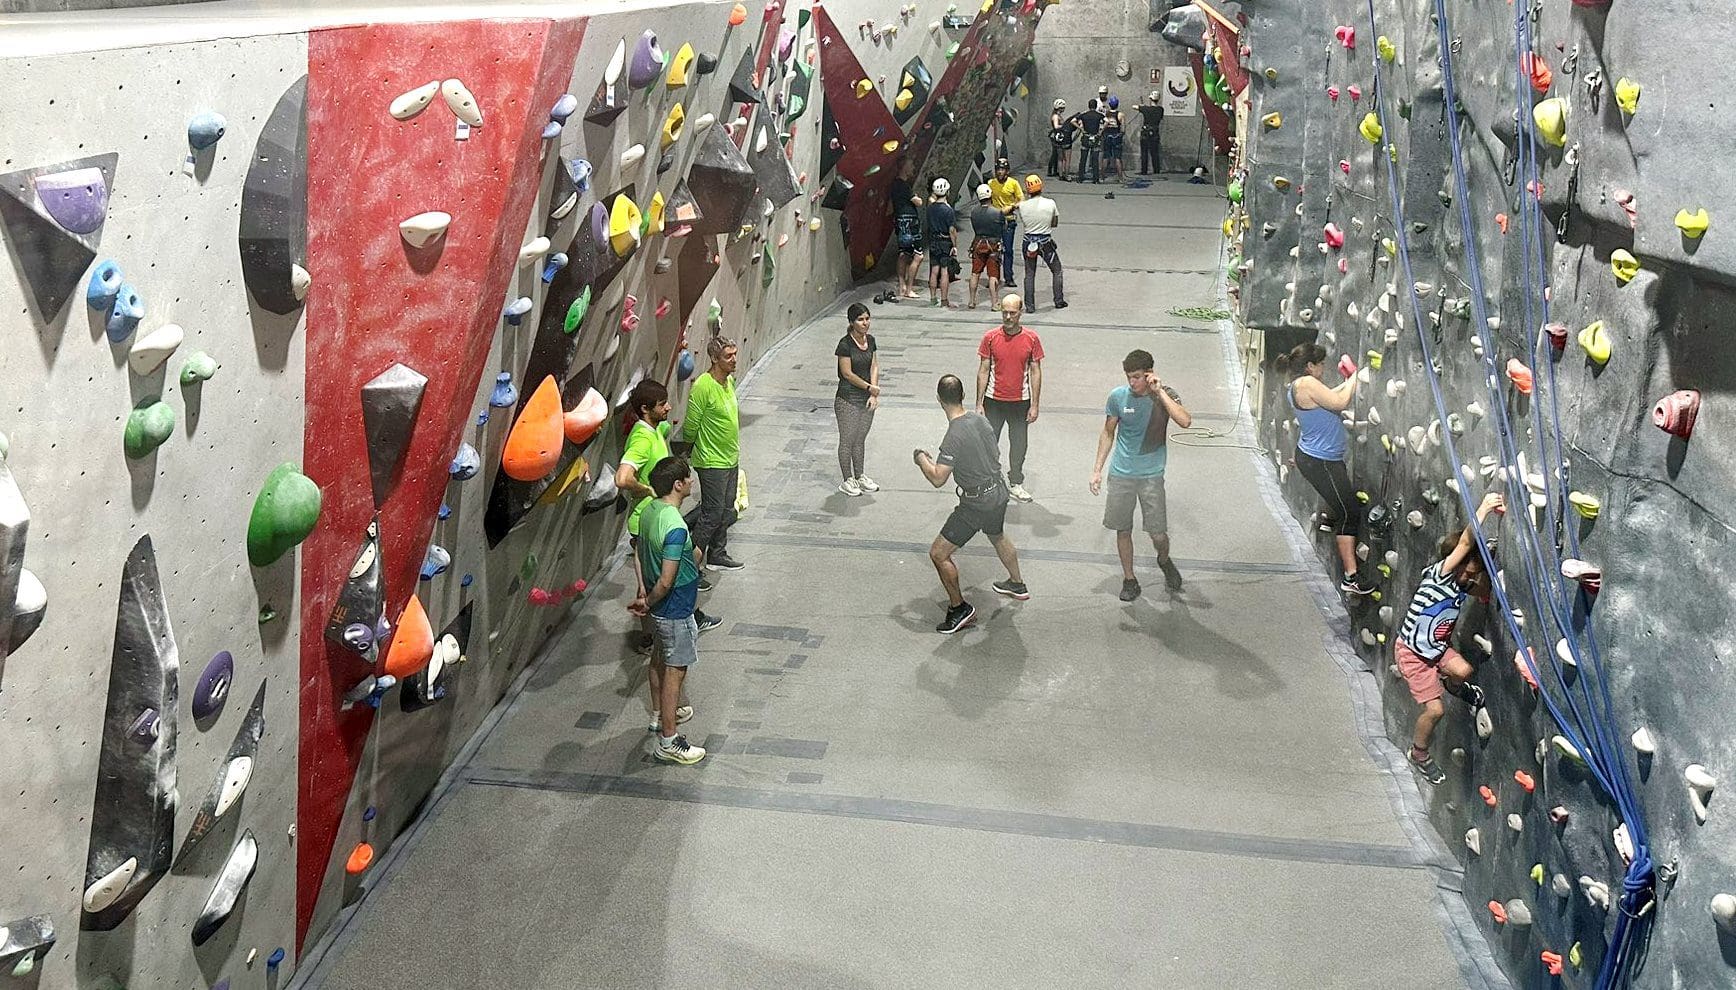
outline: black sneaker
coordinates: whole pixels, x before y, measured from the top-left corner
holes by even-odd
[[[1063,309],[1069,307],[1069,302],[1065,300],[1057,300],[1054,304],[1054,309]]]
[[[697,591],[701,593],[706,593],[711,591],[713,587],[707,578],[701,577],[698,583]]]
[[[702,633],[716,628],[722,624],[722,619],[714,615],[709,615],[701,611],[696,610],[695,615],[698,631]]]
[[[1356,596],[1366,596],[1371,594],[1377,589],[1370,583],[1359,572],[1344,576],[1339,586],[1341,593]]]
[[[993,583],[992,588],[997,593],[1021,601],[1030,599],[1029,592],[1025,584],[1007,579]]]
[[[949,635],[962,629],[973,622],[976,614],[974,608],[967,602],[963,602],[958,606],[948,608],[946,615],[942,622],[936,626],[936,631],[942,634]]]
[[[733,571],[742,569],[745,565],[729,556],[726,552],[720,550],[708,556],[705,565],[708,570],[721,571]]]
[[[1425,751],[1419,756],[1414,747],[1407,752],[1407,758],[1411,764],[1430,785],[1439,785],[1445,781],[1446,775],[1432,758],[1429,753]]]
[[[1137,579],[1129,578],[1123,580],[1119,598],[1122,602],[1130,602],[1140,597],[1142,589]]]
[[[1178,591],[1182,588],[1183,580],[1181,573],[1171,558],[1166,557],[1159,560],[1159,565],[1165,575],[1166,585],[1170,591]]]
[[[1474,711],[1485,707],[1485,696],[1483,690],[1477,685],[1467,682],[1462,685],[1463,698]]]

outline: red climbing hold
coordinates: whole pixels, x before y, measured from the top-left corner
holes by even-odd
[[[1654,407],[1652,414],[1654,425],[1668,433],[1685,439],[1689,438],[1693,430],[1700,405],[1700,393],[1696,390],[1687,389],[1676,391],[1660,400]]]
[[[1552,71],[1542,57],[1534,53],[1528,52],[1522,56],[1521,66],[1529,77],[1533,89],[1540,94],[1547,93],[1553,83],[1553,76]]]
[[[1540,954],[1541,961],[1545,964],[1550,975],[1558,976],[1563,974],[1563,957],[1558,953],[1547,950],[1543,950]]]
[[[1488,785],[1483,785],[1479,787],[1478,791],[1485,804],[1491,807],[1495,807],[1498,803],[1498,799],[1494,791]]]
[[[1497,924],[1504,924],[1507,920],[1507,913],[1504,906],[1499,901],[1491,900],[1487,905],[1490,912]]]
[[[1338,362],[1337,369],[1342,377],[1349,378],[1357,373],[1358,369],[1356,363],[1351,359],[1349,355],[1342,355],[1340,361]]]
[[[1514,773],[1514,780],[1528,793],[1534,793],[1536,785],[1534,778],[1529,774],[1522,770],[1516,770]]]
[[[1533,373],[1526,365],[1517,358],[1511,358],[1506,365],[1506,374],[1520,393],[1526,395],[1532,394],[1534,383]]]
[[[1559,355],[1564,351],[1569,331],[1565,324],[1557,323],[1548,323],[1544,329],[1553,350]]]
[[[1328,222],[1324,227],[1323,232],[1325,242],[1329,248],[1337,249],[1343,246],[1345,239],[1345,234],[1336,224]]]
[[[1338,25],[1335,30],[1335,38],[1348,50],[1354,50],[1355,46],[1355,27],[1348,25]]]

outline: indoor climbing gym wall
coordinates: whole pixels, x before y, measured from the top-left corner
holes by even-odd
[[[1394,664],[1394,644],[1420,575],[1488,491],[1502,493],[1506,508],[1475,527],[1495,579],[1474,593],[1453,642],[1474,665],[1486,705],[1474,709],[1450,695],[1432,749],[1446,781],[1417,787],[1458,866],[1453,877],[1500,966],[1518,987],[1714,987],[1736,982],[1736,823],[1717,788],[1736,774],[1736,678],[1735,518],[1736,360],[1730,347],[1736,263],[1719,184],[1736,91],[1716,66],[1736,41],[1727,9],[1715,3],[1638,4],[1616,0],[1537,0],[1510,5],[1443,0],[1266,0],[1245,6],[1233,52],[1249,78],[1226,224],[1238,317],[1261,334],[1261,428],[1298,517],[1319,522],[1320,498],[1290,466],[1297,436],[1278,357],[1300,341],[1324,345],[1328,386],[1352,375],[1360,384],[1349,410],[1348,468],[1364,514],[1355,549],[1377,592],[1347,599],[1352,642],[1381,687],[1388,735],[1402,753],[1419,710]],[[1317,544],[1337,576],[1329,525]]]
[[[1040,4],[785,4],[657,5],[598,17],[361,21],[327,10],[317,22],[263,32],[208,3],[134,32],[122,10],[94,13],[89,31],[49,30],[21,14],[9,22],[0,79],[12,102],[0,139],[0,306],[10,338],[0,352],[0,738],[11,796],[0,812],[0,984],[47,987],[284,987],[342,909],[367,893],[379,862],[479,725],[619,553],[626,503],[614,486],[625,394],[645,377],[669,382],[677,418],[714,335],[739,341],[742,368],[881,264],[890,231],[884,192],[903,154],[958,185],[981,168],[981,148],[1042,12]]]

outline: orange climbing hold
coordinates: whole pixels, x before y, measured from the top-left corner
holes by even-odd
[[[530,398],[507,437],[502,457],[502,468],[508,476],[516,480],[529,482],[543,479],[558,465],[563,437],[563,412],[559,391],[554,376],[546,376]]]
[[[1548,974],[1558,976],[1563,974],[1563,957],[1558,953],[1547,950],[1543,950],[1540,954],[1540,959],[1546,965]]]
[[[1530,82],[1534,90],[1540,94],[1547,93],[1553,83],[1553,76],[1552,71],[1544,59],[1535,53],[1527,52],[1522,57],[1522,67],[1529,77]]]
[[[1506,365],[1506,374],[1520,393],[1526,395],[1531,395],[1534,387],[1534,379],[1533,372],[1522,362],[1517,358],[1511,358]]]
[[[729,26],[739,26],[746,22],[747,14],[747,9],[742,3],[736,3],[731,9],[728,19]]]
[[[1495,220],[1503,236],[1509,232],[1510,219],[1507,213],[1496,213]]]
[[[385,662],[385,671],[401,680],[423,670],[432,658],[435,642],[430,621],[418,596],[413,594],[399,618]]]
[[[1514,780],[1528,793],[1534,793],[1536,785],[1534,778],[1529,774],[1521,769],[1514,772]]]
[[[607,400],[594,388],[589,388],[576,407],[565,414],[563,426],[566,440],[580,446],[590,440],[608,417],[609,411]]]
[[[358,844],[353,850],[346,862],[346,872],[351,875],[357,875],[367,870],[373,861],[374,855],[374,848],[369,844],[364,842]]]
[[[1491,807],[1495,807],[1498,803],[1498,799],[1494,791],[1487,785],[1483,785],[1479,787],[1479,792],[1485,804]]]
[[[1507,920],[1507,913],[1505,908],[1500,901],[1490,900],[1487,905],[1490,912],[1497,924],[1504,924]]]

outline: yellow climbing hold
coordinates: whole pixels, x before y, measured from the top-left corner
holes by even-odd
[[[696,55],[691,43],[684,43],[670,59],[665,79],[666,85],[670,88],[679,88],[688,84],[689,78]]]
[[[1396,46],[1393,43],[1387,36],[1382,35],[1377,40],[1377,51],[1381,58],[1390,64],[1396,60],[1397,52]]]
[[[917,85],[917,81],[913,74],[908,71],[903,73],[901,80],[901,87],[905,89],[912,89]]]
[[[1531,879],[1539,886],[1543,885],[1545,872],[1543,864],[1540,862],[1533,865],[1530,873]]]
[[[1641,85],[1627,77],[1622,77],[1616,84],[1614,93],[1616,102],[1623,112],[1631,116],[1636,112],[1641,93]]]
[[[1368,368],[1372,370],[1380,370],[1383,362],[1383,353],[1378,350],[1367,350],[1366,355],[1367,359],[1366,363]]]
[[[1382,238],[1381,245],[1384,251],[1390,256],[1396,256],[1397,252],[1397,246],[1395,241],[1391,238]]]
[[[1276,82],[1279,74],[1277,69],[1274,67],[1269,67],[1264,70],[1264,74],[1268,81],[1272,82]]]
[[[893,139],[883,143],[883,149],[885,153],[889,155],[895,153],[900,146],[900,141]]]
[[[1233,236],[1234,228],[1234,219],[1231,217],[1226,217],[1222,223],[1221,228],[1225,237],[1229,237]]]
[[[1291,181],[1287,178],[1283,176],[1275,176],[1272,181],[1274,188],[1280,191],[1287,190],[1291,185]]]
[[[638,244],[640,237],[641,211],[628,195],[617,195],[610,212],[608,227],[610,244],[613,251],[618,257],[624,257],[631,253]]]
[[[896,110],[901,111],[908,109],[914,98],[914,94],[910,88],[902,88],[895,98],[894,105]]]
[[[1569,502],[1578,513],[1584,518],[1590,520],[1598,518],[1601,508],[1601,502],[1595,497],[1579,491],[1574,491],[1569,493]]]
[[[1608,362],[1612,352],[1612,343],[1601,319],[1590,324],[1581,330],[1578,336],[1578,342],[1585,351],[1589,359],[1600,365]]]
[[[1611,269],[1616,279],[1623,284],[1630,282],[1637,274],[1641,267],[1639,261],[1627,250],[1618,248],[1613,251],[1610,258]]]
[[[1383,136],[1383,128],[1376,113],[1370,112],[1365,114],[1359,126],[1359,131],[1366,141],[1372,144],[1379,144]]]
[[[856,81],[854,88],[855,95],[859,99],[866,97],[874,89],[873,82],[869,79],[865,77]]]
[[[1261,118],[1261,124],[1269,129],[1276,129],[1282,126],[1282,115],[1278,112],[1272,112],[1265,115]]]
[[[683,132],[685,124],[685,112],[682,104],[676,103],[671,108],[661,130],[661,147],[667,148],[678,140]]]
[[[655,193],[646,211],[647,232],[653,234],[662,234],[665,229],[665,222],[666,204],[661,191]]]
[[[1678,211],[1675,217],[1675,223],[1685,237],[1697,239],[1703,235],[1709,226],[1709,214],[1703,207],[1692,213],[1684,208]]]
[[[1583,955],[1581,943],[1575,941],[1570,948],[1569,953],[1569,961],[1576,969],[1580,968],[1583,962]]]
[[[1533,109],[1533,117],[1538,133],[1547,144],[1558,147],[1565,146],[1567,121],[1567,104],[1563,98],[1557,97],[1540,101]]]

